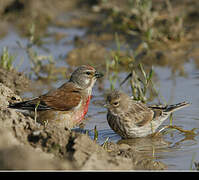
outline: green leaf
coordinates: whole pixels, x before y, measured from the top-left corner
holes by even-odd
[[[151,80],[154,73],[153,69],[152,67],[147,78],[147,81]]]
[[[96,125],[95,124],[94,133],[94,141],[97,141],[98,137],[98,133]]]

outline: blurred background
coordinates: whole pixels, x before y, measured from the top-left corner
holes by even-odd
[[[89,130],[89,134],[93,139],[95,126],[99,132],[98,143],[102,144],[109,136],[109,141],[119,142],[121,138],[111,130],[106,121],[106,110],[103,105],[107,93],[114,88],[120,89],[128,94],[133,95],[135,100],[140,100],[145,103],[168,104],[184,101],[192,102],[191,106],[175,113],[171,119],[166,121],[163,125],[172,124],[186,130],[191,130],[199,127],[199,95],[198,91],[199,65],[199,0],[75,0],[71,1],[63,0],[56,1],[50,0],[0,0],[0,72],[0,80],[25,99],[42,94],[53,88],[58,87],[67,80],[73,70],[79,65],[90,64],[106,75],[95,85],[93,97],[83,129]],[[153,154],[154,158],[159,159],[168,165],[169,169],[191,169],[199,159],[198,128],[193,134],[181,132],[173,129],[165,133],[164,138],[171,144],[164,149],[160,144],[153,145],[158,149],[154,152],[147,151],[149,155]]]

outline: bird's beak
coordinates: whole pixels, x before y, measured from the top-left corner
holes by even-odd
[[[104,76],[101,72],[97,72],[97,70],[94,75],[96,78],[100,78]]]

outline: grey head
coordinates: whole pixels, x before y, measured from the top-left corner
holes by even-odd
[[[101,73],[96,71],[92,66],[87,65],[83,65],[79,67],[72,73],[72,74],[70,78],[69,82],[71,82],[75,83],[79,87],[83,89],[89,88],[90,87],[92,88],[97,79],[102,77],[104,75]]]

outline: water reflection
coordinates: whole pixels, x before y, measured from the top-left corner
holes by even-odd
[[[147,137],[141,138],[129,139],[125,139],[127,140],[122,139],[117,142],[117,144],[127,144],[134,147],[137,151],[146,153],[155,155],[154,154],[154,153],[164,151],[170,147],[171,142],[167,141],[163,136],[160,136],[156,137]]]

